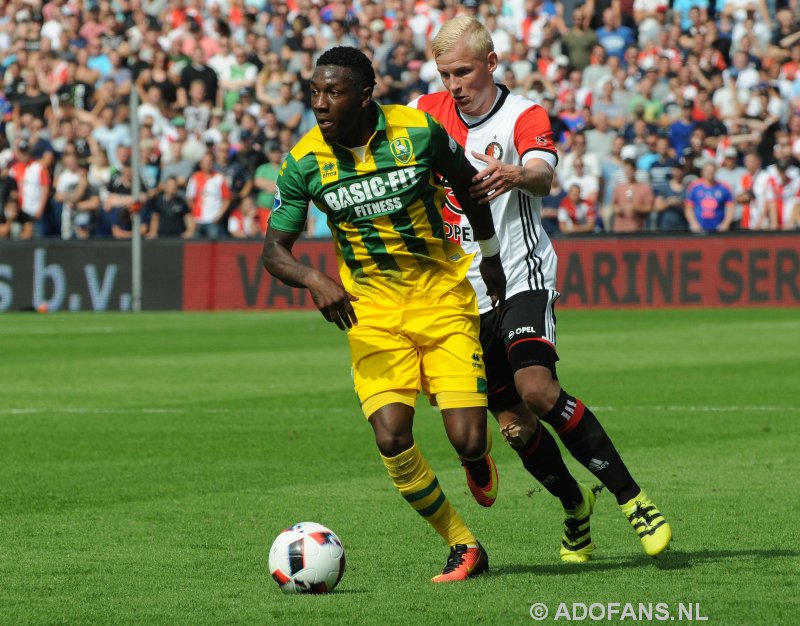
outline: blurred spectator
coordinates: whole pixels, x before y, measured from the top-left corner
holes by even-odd
[[[0,240],[4,239],[21,240],[28,240],[34,237],[33,221],[28,215],[21,211],[16,196],[6,200],[4,204],[3,210],[0,214]]]
[[[197,136],[201,136],[208,128],[212,109],[210,103],[205,94],[206,87],[204,82],[200,79],[194,79],[189,86],[188,102],[184,109],[185,126],[187,133]]]
[[[646,133],[644,141],[641,145],[636,145],[638,156],[636,163],[636,167],[637,171],[642,173],[642,178],[649,179],[649,171],[652,165],[659,161],[660,156],[658,150],[658,143],[660,136],[655,131]]]
[[[521,85],[530,86],[532,85],[534,69],[534,60],[533,52],[526,47],[522,41],[515,39],[512,43],[512,52],[510,61],[508,67],[514,74],[516,79]]]
[[[98,2],[87,5],[84,10],[83,24],[80,28],[79,33],[80,37],[85,41],[96,39],[102,35],[105,31],[105,27],[100,21],[100,12],[101,8]]]
[[[410,53],[409,46],[402,42],[400,42],[393,48],[384,68],[380,73],[384,88],[381,98],[381,102],[388,104],[397,104],[402,103],[403,80],[410,58]]]
[[[582,130],[586,127],[587,120],[582,109],[578,109],[575,94],[571,92],[567,92],[563,101],[562,107],[558,115],[559,118],[566,127],[569,132],[574,132]]]
[[[203,85],[203,101],[212,106],[219,106],[222,102],[216,97],[219,78],[215,70],[204,62],[205,57],[201,48],[196,46],[191,55],[191,62],[185,65],[180,73],[178,87],[176,94],[177,101],[179,106],[186,106],[190,101],[189,92],[194,82],[199,80]]]
[[[296,98],[293,91],[296,80],[291,76],[285,76],[283,82],[281,83],[278,97],[272,108],[277,120],[280,125],[293,131],[297,129],[302,121],[304,110],[303,103]]]
[[[545,54],[542,53],[551,48],[542,48],[539,53],[539,59],[537,65],[540,72],[547,79],[557,88],[559,101],[563,102],[565,95],[570,91],[570,87],[567,83],[570,66],[569,58],[565,55],[561,54],[554,56],[549,52]],[[576,102],[577,107],[577,94],[575,94]]]
[[[717,152],[721,155],[717,160],[719,163],[716,175],[717,181],[725,185],[733,191],[738,181],[744,173],[744,169],[739,163],[739,151],[733,146],[721,147]],[[738,225],[739,217],[735,213],[732,225]]]
[[[115,239],[128,239],[132,236],[131,229],[131,212],[139,210],[145,199],[146,188],[142,186],[141,197],[133,197],[133,165],[131,159],[131,150],[127,147],[119,147],[119,154],[120,166],[112,168],[105,197],[101,197],[102,203],[94,233],[98,237],[111,237]],[[146,234],[146,220],[142,220],[142,233]]]
[[[604,47],[598,43],[592,49],[589,60],[589,64],[582,70],[582,85],[585,87],[590,87],[596,92],[602,92],[606,82],[610,81],[614,79],[614,69],[619,67],[619,58],[615,56],[613,62],[610,61]],[[613,82],[610,87],[612,93],[614,87]]]
[[[666,16],[669,9],[669,4],[668,0],[634,0],[632,8],[633,12],[634,21],[638,26],[638,41],[640,45],[644,46],[644,42],[656,38],[667,29]]]
[[[422,61],[415,59],[408,62],[407,68],[408,72],[406,76],[405,85],[400,96],[400,101],[404,103],[410,102],[419,96],[428,93],[428,83],[421,78],[420,73],[422,66]],[[513,72],[511,72],[511,78],[514,79]],[[513,88],[509,86],[510,91]]]
[[[561,201],[558,212],[558,219],[560,231],[565,234],[584,233],[590,233],[595,230],[596,218],[596,212],[592,205],[581,198],[581,189],[576,183],[568,187],[567,195]]]
[[[276,189],[276,184],[283,156],[277,141],[270,141],[266,149],[268,161],[257,168],[255,172],[254,181],[254,185],[257,190],[257,200],[256,205],[259,210],[264,210],[271,211],[273,207]]]
[[[765,205],[767,188],[770,178],[768,173],[762,169],[761,157],[755,152],[750,152],[744,156],[744,171],[734,186],[736,209],[735,214],[740,217],[740,229],[745,230],[764,230],[768,223],[768,217]]]
[[[612,141],[610,154],[601,164],[602,195],[598,212],[604,224],[610,224],[612,216],[611,202],[613,191],[616,185],[624,180],[623,163],[623,158],[636,158],[636,150],[632,147],[626,145],[623,137],[618,135]]]
[[[33,222],[34,236],[38,239],[46,237],[50,234],[51,226],[49,222],[50,216],[47,211],[52,178],[48,169],[43,163],[41,159],[34,159],[28,139],[23,137],[16,145],[16,162],[10,167],[10,175],[15,180],[18,193],[19,208]]]
[[[704,145],[711,150],[715,152],[720,144],[720,139],[728,134],[727,126],[719,118],[711,100],[709,99],[704,101],[701,107],[702,112],[705,119],[701,122],[700,126],[703,130],[705,136]]]
[[[313,113],[311,110],[311,87],[310,82],[314,72],[315,68],[313,53],[311,50],[302,50],[299,54],[299,61],[294,65],[293,70],[297,83],[297,88],[300,93],[299,98],[313,120]]]
[[[559,165],[560,173],[564,180],[568,181],[576,175],[575,162],[580,159],[585,175],[594,177],[598,183],[601,172],[600,159],[595,153],[587,150],[587,137],[585,132],[578,131],[572,134],[571,143],[571,150],[561,161]],[[570,182],[566,182],[567,186]]]
[[[599,178],[585,171],[584,162],[584,157],[577,157],[572,163],[573,171],[569,177],[564,179],[564,185],[568,190],[573,186],[577,186],[581,191],[580,196],[581,200],[589,204],[593,207],[596,207],[599,196]]]
[[[103,47],[102,42],[98,36],[94,38],[90,38],[87,47],[88,55],[86,58],[86,67],[90,70],[98,72],[101,79],[109,76],[113,70],[113,66],[109,57]]]
[[[624,182],[616,185],[612,195],[613,219],[613,233],[624,233],[639,232],[645,229],[647,219],[653,209],[654,199],[653,192],[650,186],[636,180],[636,165],[634,160],[628,159],[623,162]]]
[[[175,178],[179,187],[184,189],[195,167],[195,163],[192,159],[188,158],[184,149],[185,143],[178,138],[168,142],[168,149],[169,151],[163,160],[163,165],[160,171],[159,184],[170,178]]]
[[[194,219],[186,201],[179,192],[178,179],[173,176],[168,176],[162,186],[162,191],[156,195],[151,204],[151,214],[147,238],[154,239],[161,237],[180,237],[187,239],[194,236],[195,226]]]
[[[790,150],[791,156],[796,162],[800,156],[800,109],[796,109],[790,117],[788,125]]]
[[[207,64],[215,73],[219,80],[228,75],[231,66],[236,62],[236,58],[232,50],[232,43],[229,36],[224,35],[219,37],[217,50],[213,55],[204,60]]]
[[[164,113],[166,107],[163,99],[163,95],[159,86],[151,84],[145,88],[145,81],[140,78],[137,82],[136,87],[139,92],[140,102],[136,112],[137,118],[140,125],[145,128],[150,129],[153,137],[160,138],[167,130],[168,121]],[[178,118],[183,120],[183,117]]]
[[[245,112],[251,115],[258,115],[260,111],[261,107],[254,96],[254,89],[250,87],[246,87],[239,90],[239,103]],[[299,108],[302,116],[303,109],[302,104]]]
[[[503,83],[511,93],[523,96],[527,95],[528,91],[524,85],[519,83],[513,69],[507,69],[503,77]],[[416,93],[412,98],[415,98],[426,93],[428,93],[427,90],[423,92],[417,89],[412,93]]]
[[[747,54],[743,51],[738,51],[733,54],[732,60],[732,64],[722,72],[723,81],[729,91],[734,90],[736,98],[731,100],[741,106],[745,106],[751,95],[751,91],[754,90],[760,81],[759,71],[750,60]],[[718,93],[726,93],[724,90]]]
[[[200,159],[199,168],[190,178],[186,191],[186,197],[192,208],[192,213],[196,227],[194,232],[197,236],[212,239],[218,239],[221,235],[220,222],[228,211],[232,198],[232,193],[222,173],[214,169],[214,156],[209,152]]]
[[[87,144],[90,148],[90,155],[88,159],[89,166],[88,177],[89,183],[99,189],[107,191],[108,185],[111,179],[112,167],[107,157],[106,153],[93,138],[89,137]],[[80,151],[76,142],[76,150],[80,156]]]
[[[100,207],[100,199],[96,191],[89,184],[87,167],[80,164],[74,146],[67,146],[62,156],[62,169],[55,181],[53,202],[54,216],[56,216],[56,225],[62,239],[86,239],[91,235],[92,227],[97,218],[97,212]]]
[[[771,176],[768,183],[765,198],[766,209],[769,220],[768,229],[773,230],[794,230],[800,223],[798,219],[798,208],[800,204],[800,177],[792,170],[790,159],[781,156],[775,163],[776,173]]]
[[[271,53],[267,55],[265,63],[257,76],[255,86],[255,96],[258,101],[266,104],[272,106],[278,102],[280,97],[280,90],[281,86],[284,81],[284,72],[280,58],[277,53]]]
[[[253,184],[252,175],[242,167],[238,161],[231,158],[231,144],[224,140],[214,147],[215,170],[223,176],[226,186],[230,194],[228,209],[236,208],[241,201],[250,194],[253,188]]]
[[[494,45],[494,49],[502,66],[506,65],[511,61],[512,47],[512,35],[498,24],[497,9],[493,6],[489,6],[488,11],[484,18],[484,24],[491,35]]]
[[[106,154],[111,165],[118,168],[120,164],[119,154],[121,149],[129,147],[131,142],[130,129],[127,117],[128,109],[120,104],[116,110],[112,106],[107,106],[102,109],[99,117],[88,113],[78,118],[82,120],[88,120],[93,126],[91,136],[100,146]]]
[[[358,47],[358,41],[349,33],[346,20],[340,19],[333,19],[329,24],[332,35],[329,39],[327,47],[342,46]]]
[[[15,179],[10,175],[9,168],[13,159],[13,152],[8,148],[0,149],[0,217],[1,219],[3,212],[2,210],[7,200],[13,199],[18,203],[18,191]],[[0,135],[0,148],[5,144],[4,138]]]
[[[684,167],[676,161],[673,165],[665,187],[655,190],[654,207],[654,212],[656,216],[656,228],[660,231],[685,231],[689,228],[684,215],[684,209],[686,190],[683,180],[684,176]]]
[[[621,24],[621,16],[612,8],[607,8],[602,13],[602,26],[597,31],[597,35],[599,42],[604,48],[608,56],[623,57],[627,48],[634,43],[633,31],[628,27]]]
[[[224,63],[222,71],[219,72],[220,78],[220,85],[223,90],[223,104],[225,109],[229,110],[240,100],[243,89],[250,89],[254,87],[258,73],[256,67],[248,61],[247,54],[244,48],[236,46],[233,61]]]
[[[36,119],[49,122],[52,111],[52,104],[50,98],[47,93],[43,92],[40,83],[40,78],[33,69],[23,69],[22,74],[22,80],[24,83],[24,91],[13,99],[13,108],[12,119],[17,127],[21,127],[20,122],[20,118],[27,114]]]
[[[542,98],[540,103],[543,108],[547,111],[551,127],[553,139],[557,146],[562,147],[569,138],[569,129],[557,113],[557,109],[555,101],[555,96],[551,93],[545,93]]]
[[[587,154],[592,154],[598,161],[597,174],[601,174],[601,164],[608,158],[611,153],[613,141],[617,134],[611,127],[606,113],[597,113],[592,116],[592,127],[584,132],[586,149]]]
[[[783,57],[788,49],[792,48],[791,54],[794,54],[793,49],[800,38],[800,34],[796,27],[796,18],[792,11],[792,7],[784,5],[777,10],[776,15],[776,21],[772,32],[771,43],[774,48],[771,51],[773,56]]]
[[[713,160],[704,159],[701,169],[701,176],[688,187],[685,204],[685,216],[692,232],[704,232],[725,231],[729,230],[733,217],[733,199],[730,189],[716,181],[716,175],[717,167]]]
[[[638,86],[637,93],[629,100],[628,107],[629,113],[633,113],[638,111],[640,107],[643,112],[643,119],[650,124],[654,124],[658,122],[664,111],[664,106],[663,102],[654,96],[653,92],[655,85],[656,75],[655,68],[651,68],[645,72]]]
[[[265,236],[271,211],[267,209],[263,209],[257,206],[253,198],[249,196],[243,199],[239,207],[231,212],[228,222],[228,231],[231,237],[241,239],[259,239]]]
[[[657,137],[655,141],[655,158],[649,165],[647,169],[651,186],[656,195],[664,195],[667,191],[667,189],[674,167],[679,164],[672,154],[672,150],[669,141],[666,137]]]
[[[686,148],[690,147],[690,138],[696,126],[696,123],[693,118],[694,103],[686,99],[681,108],[681,117],[670,125],[669,130],[669,136],[671,145],[676,154],[681,155]]]
[[[229,127],[231,125],[224,121],[225,115],[224,110],[220,107],[215,107],[211,109],[208,127],[200,136],[200,140],[206,145],[219,143],[226,136],[228,131],[224,134],[222,126],[224,122]]]
[[[144,70],[140,73],[140,78],[143,79],[145,90],[149,90],[152,87],[157,87],[160,93],[161,101],[167,110],[176,102],[177,96],[176,82],[180,78],[170,71],[170,66],[171,62],[166,52],[158,48],[153,55],[152,67]]]
[[[708,23],[708,10],[709,0],[673,0],[672,9],[675,23],[680,26],[682,31],[687,31],[692,27],[693,23],[691,14],[693,8],[695,11],[695,20],[702,24]]]
[[[582,85],[582,74],[580,70],[573,69],[569,69],[566,79],[560,82],[558,86],[559,94],[559,98],[563,103],[569,93],[575,96],[576,108],[580,109],[585,114],[591,107],[594,95],[590,87]]]
[[[593,118],[603,115],[608,122],[608,125],[618,131],[624,127],[625,123],[625,109],[619,97],[614,93],[614,82],[610,78],[603,81],[599,96],[593,99],[592,108]]]
[[[247,124],[248,120],[252,120],[252,128],[243,127],[239,134],[239,143],[235,158],[236,163],[240,166],[250,180],[252,180],[257,169],[267,161],[264,151],[264,147],[266,143],[266,138],[253,117],[249,116],[245,116],[242,121]]]
[[[561,37],[565,45],[565,52],[570,59],[571,66],[580,71],[584,70],[591,62],[591,53],[595,46],[599,43],[597,34],[589,29],[588,5],[584,5],[573,10],[572,17],[573,26],[568,30],[562,26]]]

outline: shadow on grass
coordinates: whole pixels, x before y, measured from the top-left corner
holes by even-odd
[[[331,594],[322,594],[328,597],[332,595],[338,596],[341,595],[352,595],[367,594],[373,592],[369,589],[357,588],[341,588],[337,587]]]
[[[644,555],[633,557],[596,559],[584,564],[563,563],[551,564],[514,564],[492,567],[491,572],[495,575],[505,575],[522,573],[544,575],[577,575],[612,570],[651,567],[663,570],[675,570],[690,569],[695,565],[749,557],[765,559],[770,559],[800,556],[800,552],[791,550],[702,550],[691,552],[684,552],[672,549],[655,558],[651,558]]]

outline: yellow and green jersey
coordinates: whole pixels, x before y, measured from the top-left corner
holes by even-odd
[[[287,232],[302,232],[310,200],[325,213],[336,244],[340,276],[345,289],[363,299],[385,305],[405,301],[422,296],[434,299],[464,280],[470,261],[459,246],[446,238],[441,210],[445,193],[436,176],[437,172],[451,181],[467,162],[463,150],[429,114],[404,106],[376,106],[378,110],[378,125],[362,154],[337,144],[325,143],[318,126],[306,134],[288,155],[280,170],[270,227]]]

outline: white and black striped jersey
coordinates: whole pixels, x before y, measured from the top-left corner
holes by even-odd
[[[479,172],[487,165],[470,154],[473,150],[514,165],[522,165],[532,158],[543,159],[553,167],[558,163],[548,115],[544,109],[527,98],[509,92],[506,87],[498,84],[498,97],[491,111],[480,118],[469,118],[461,113],[448,92],[429,94],[416,99],[409,105],[430,113],[440,122],[451,136],[463,146],[469,159]],[[501,257],[507,280],[506,298],[530,290],[555,290],[557,258],[549,238],[541,224],[541,199],[519,189],[514,189],[490,202],[495,228],[501,244]],[[465,252],[476,254],[468,275],[477,295],[481,314],[491,309],[491,303],[479,271],[480,252],[472,234],[472,230],[452,191],[448,189],[446,204],[443,211],[448,237],[461,244]]]

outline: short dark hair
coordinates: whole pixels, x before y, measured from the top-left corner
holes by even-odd
[[[317,67],[327,65],[342,67],[350,70],[356,83],[356,86],[359,90],[365,87],[375,88],[376,83],[375,73],[370,60],[365,54],[356,48],[344,46],[338,46],[330,49],[322,54],[317,61]]]

